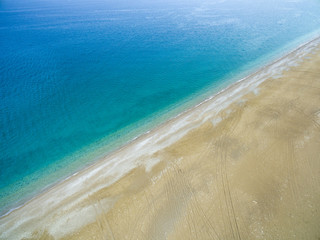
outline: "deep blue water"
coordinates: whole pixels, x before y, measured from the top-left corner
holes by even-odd
[[[279,51],[289,44],[320,28],[320,0],[252,0],[201,1],[175,0],[157,1],[73,0],[68,1],[56,0],[0,0],[0,194],[0,214],[5,212],[45,187],[90,163],[97,155],[92,152],[107,144],[113,147],[105,148],[110,150],[139,133],[132,130],[145,121],[160,115],[170,107],[180,105],[191,97],[206,91],[208,87],[221,85],[226,78],[241,71],[269,54]]]

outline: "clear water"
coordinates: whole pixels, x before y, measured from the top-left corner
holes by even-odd
[[[290,44],[317,30],[320,26],[320,1],[316,0],[219,0],[165,0],[139,0],[135,1],[107,0],[0,0],[0,191],[0,214],[18,205],[54,182],[67,176],[93,162],[100,154],[110,151],[151,127],[150,119],[155,123],[166,118],[163,114],[214,86],[222,86],[227,77],[239,74],[247,66],[256,67],[263,57],[280,51]]]

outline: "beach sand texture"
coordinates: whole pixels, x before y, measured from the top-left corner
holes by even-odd
[[[13,212],[0,219],[0,239],[7,239],[221,239],[300,239],[320,240],[320,39],[316,39],[285,57],[232,86],[221,93],[143,136],[92,166],[54,187]]]

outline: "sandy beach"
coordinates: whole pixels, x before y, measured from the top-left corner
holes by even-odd
[[[86,169],[78,173],[0,219],[0,239],[265,239],[320,239],[320,45],[319,37],[248,77],[234,84],[218,94],[144,135]]]

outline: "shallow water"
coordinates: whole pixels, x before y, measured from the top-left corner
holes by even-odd
[[[320,25],[320,2],[315,0],[289,1],[192,1],[183,0],[171,1],[93,1],[83,0],[59,1],[41,0],[36,1],[6,0],[0,2],[0,133],[0,214],[20,203],[45,187],[90,163],[104,151],[110,151],[141,132],[132,130],[142,125],[150,118],[158,118],[165,112],[208,90],[223,85],[227,76],[237,75],[248,66],[257,67],[264,57],[282,49],[298,39],[316,30]]]

